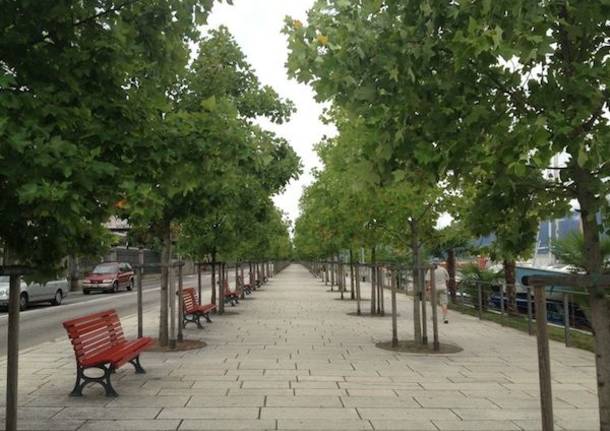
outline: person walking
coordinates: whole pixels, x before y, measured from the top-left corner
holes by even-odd
[[[438,303],[441,307],[444,324],[448,324],[448,283],[450,278],[447,271],[440,263],[439,259],[435,258],[432,262],[432,267],[434,271],[435,287]],[[431,282],[430,271],[427,271],[426,276],[426,291],[429,297],[431,293]]]

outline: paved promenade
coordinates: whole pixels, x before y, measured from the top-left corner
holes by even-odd
[[[201,338],[209,344],[201,350],[178,353],[143,353],[142,363],[148,374],[135,375],[131,366],[121,367],[112,380],[121,397],[107,400],[96,386],[87,387],[83,399],[68,398],[75,376],[73,353],[66,337],[22,351],[20,367],[21,429],[44,430],[446,430],[540,430],[536,349],[535,339],[517,331],[450,312],[450,324],[440,326],[441,341],[460,345],[465,351],[447,356],[399,354],[378,349],[374,343],[391,339],[391,319],[349,316],[355,309],[354,301],[341,301],[301,266],[293,265],[274,277],[264,288],[223,316],[217,316],[205,330],[186,329],[186,338]],[[557,430],[598,430],[593,354],[551,342],[554,400]],[[411,338],[411,301],[402,294],[399,298],[399,326],[401,339]],[[156,336],[157,316],[154,311],[145,315],[146,335]],[[125,317],[123,321],[128,336],[135,333],[136,316]],[[2,385],[5,381],[5,358],[1,359]]]

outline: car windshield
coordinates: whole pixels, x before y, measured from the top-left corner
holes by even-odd
[[[118,264],[101,264],[99,265],[98,265],[94,268],[93,273],[98,274],[106,274],[117,273],[119,268]]]
[[[0,283],[8,283],[9,281],[9,276],[0,276]]]

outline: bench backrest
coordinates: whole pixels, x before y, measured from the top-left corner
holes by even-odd
[[[73,346],[76,358],[78,362],[102,352],[116,345],[126,342],[119,318],[115,310],[107,310],[63,322],[63,325],[67,332]]]
[[[185,313],[189,314],[195,309],[198,304],[197,296],[196,292],[194,288],[186,288],[182,290],[183,294],[183,306]]]
[[[230,289],[229,285],[228,280],[225,280],[224,283],[224,290],[225,296],[233,293]]]

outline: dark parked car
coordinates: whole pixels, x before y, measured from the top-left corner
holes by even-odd
[[[120,288],[124,287],[128,290],[132,290],[134,286],[134,271],[129,263],[121,262],[106,262],[97,265],[90,274],[87,275],[82,284],[83,294],[88,294],[92,291],[117,292]]]

